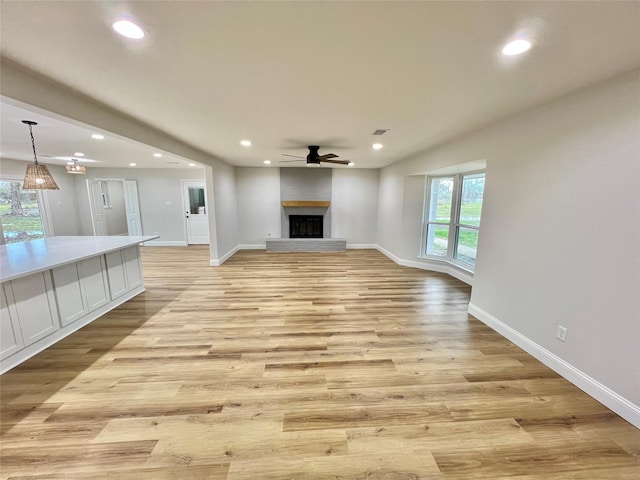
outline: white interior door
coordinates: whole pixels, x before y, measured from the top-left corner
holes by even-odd
[[[123,180],[124,193],[124,197],[128,230],[128,234],[131,236],[142,236],[142,231],[138,197],[137,184],[136,180]]]
[[[197,180],[183,180],[183,196],[186,226],[187,240],[187,244],[209,244],[209,233],[208,206],[206,196],[206,182]]]
[[[91,216],[94,233],[97,236],[103,236],[108,235],[107,225],[104,213],[104,200],[102,186],[102,182],[97,180],[87,180],[87,183],[89,195],[89,203],[91,212]]]

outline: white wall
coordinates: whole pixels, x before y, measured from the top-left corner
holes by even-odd
[[[221,163],[208,170],[207,179],[207,198],[211,205],[212,194],[214,199],[213,208],[213,222],[211,210],[209,216],[211,238],[216,238],[215,250],[212,248],[210,261],[211,265],[219,265],[228,259],[238,248],[238,214],[235,175],[235,168],[229,165]]]
[[[332,173],[332,194],[331,198],[332,220],[331,230],[333,238],[347,238],[348,245],[361,246],[372,246],[376,244],[376,230],[378,199],[378,187],[379,169],[347,169],[335,168]],[[265,247],[265,239],[269,233],[274,238],[280,238],[281,207],[280,202],[280,168],[259,168],[238,167],[236,171],[236,181],[238,204],[239,244],[245,247]]]
[[[207,166],[210,170],[205,170],[209,203],[214,197],[214,209],[209,216],[211,236],[211,254],[212,262],[227,257],[229,252],[233,252],[237,245],[237,221],[233,175],[233,168],[222,160],[187,144],[158,129],[122,114],[109,106],[95,101],[51,80],[37,75],[22,66],[4,58],[0,75],[0,84],[3,95],[96,127],[158,148],[187,159],[193,160]],[[147,222],[148,231],[152,233],[156,231],[168,241],[175,241],[177,236],[175,226],[171,228],[164,228],[152,217],[153,221]],[[223,194],[233,193],[232,199],[219,197],[218,193]],[[159,213],[160,208],[156,206],[153,210],[153,214]],[[221,241],[223,245],[217,245],[216,241]],[[215,225],[219,220],[222,225]]]
[[[503,127],[505,135],[518,140],[497,151],[488,163],[487,174],[488,187],[477,264],[471,303],[638,406],[640,400],[640,76],[636,74],[580,93],[516,119]],[[566,343],[557,342],[555,335],[559,324],[569,329]]]
[[[236,169],[236,182],[238,209],[239,241],[240,245],[256,248],[256,247],[265,248],[265,240],[270,234],[271,238],[280,238],[280,185],[279,168],[253,168],[243,167]]]
[[[379,169],[354,169],[334,168],[332,179],[332,198],[331,202],[332,214],[332,237],[347,239],[347,246],[372,246],[376,244],[376,229],[378,209],[378,191]]]
[[[80,227],[77,202],[77,191],[74,177],[78,175],[68,174],[62,166],[46,165],[61,190],[44,190],[43,195],[45,196],[52,225],[56,236],[82,235],[82,231]],[[23,179],[28,162],[13,160],[4,158],[0,158],[0,176],[4,176],[15,177]]]
[[[428,153],[384,169],[381,173],[378,241],[383,248],[401,259],[414,259],[418,252],[402,238],[406,235],[402,223],[423,199],[404,185],[408,175],[486,158],[486,188],[470,311],[557,370],[629,420],[640,426],[640,201],[640,70],[573,94],[456,141]],[[560,323],[569,329],[566,344],[555,339],[556,328]]]
[[[92,230],[86,180],[99,179],[128,179],[137,181],[139,201],[143,235],[160,235],[156,242],[167,242],[177,244],[186,244],[182,189],[180,179],[204,179],[204,169],[166,169],[114,168],[88,168],[86,175],[76,175],[80,214],[82,225],[82,230],[85,235],[93,235]]]

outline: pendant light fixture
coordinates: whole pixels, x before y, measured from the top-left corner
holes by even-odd
[[[23,120],[22,123],[28,125],[30,134],[34,157],[34,163],[27,166],[26,172],[23,184],[22,189],[27,190],[37,189],[60,190],[50,173],[47,167],[38,163],[35,146],[35,143],[32,131],[32,126],[37,124],[35,121]]]
[[[78,160],[76,159],[72,159],[71,161],[67,162],[66,166],[65,166],[67,173],[76,174],[86,174],[86,167],[83,165],[79,164]]]

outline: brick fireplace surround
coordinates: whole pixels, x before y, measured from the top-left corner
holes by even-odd
[[[328,168],[280,168],[281,220],[281,238],[272,238],[266,239],[266,246],[267,252],[306,251],[346,251],[346,239],[331,238],[331,206],[332,170]],[[289,215],[303,215],[322,216],[322,226],[323,238],[290,238]]]

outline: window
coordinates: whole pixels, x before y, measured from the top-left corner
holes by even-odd
[[[22,190],[22,180],[2,180],[0,182],[0,219],[6,243],[13,243],[45,237],[45,227],[42,214],[40,193],[35,190]]]
[[[428,210],[426,254],[443,257],[447,257],[449,252],[449,245],[448,240],[450,229],[453,195],[454,177],[431,178],[428,206]]]
[[[423,249],[421,253],[423,257],[448,261],[470,270],[474,268],[476,257],[484,190],[485,176],[484,172],[473,173],[427,178],[427,190],[425,210]]]

